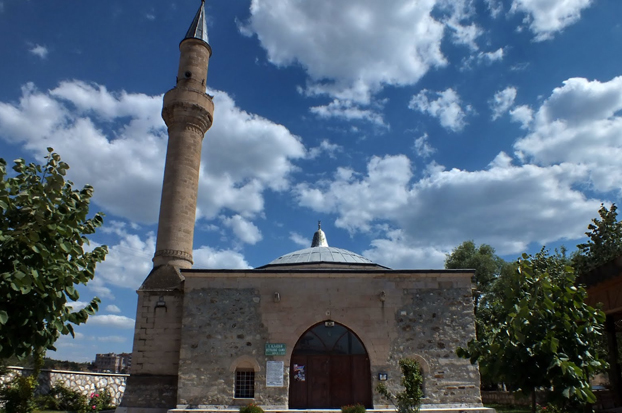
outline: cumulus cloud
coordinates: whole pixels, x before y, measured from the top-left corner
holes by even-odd
[[[239,215],[235,215],[229,218],[225,217],[222,220],[224,225],[230,228],[238,239],[245,243],[253,245],[260,241],[263,237],[258,227],[244,218]]]
[[[108,254],[105,261],[97,265],[96,278],[87,285],[90,289],[111,285],[134,289],[138,288],[152,269],[153,264],[151,260],[155,251],[155,234],[149,231],[143,239],[126,224],[118,221],[110,221],[101,230],[105,233],[117,235],[117,242],[108,246]]]
[[[514,146],[518,156],[527,161],[536,163],[543,166],[570,163],[587,167],[588,175],[583,183],[590,183],[592,189],[603,192],[612,191],[622,193],[622,119],[620,112],[622,108],[622,75],[607,82],[592,81],[582,78],[572,78],[565,81],[562,87],[555,88],[552,93],[536,111],[527,135],[516,142]]]
[[[489,103],[492,111],[492,119],[493,121],[497,119],[507,112],[513,105],[517,94],[517,88],[509,86],[504,89],[500,91],[496,92],[493,98]]]
[[[42,59],[46,58],[49,52],[47,48],[44,46],[37,44],[30,48],[29,51],[30,53]]]
[[[78,311],[86,307],[89,303],[80,301],[76,301],[72,302],[68,302],[66,303],[66,307],[70,307],[74,312]]]
[[[153,223],[157,220],[167,140],[166,128],[160,116],[162,96],[149,96],[137,93],[111,92],[105,86],[73,80],[63,82],[56,88],[47,92],[38,91],[31,82],[22,88],[22,96],[17,103],[0,102],[0,138],[15,144],[20,144],[32,153],[42,157],[47,146],[52,146],[71,167],[69,177],[78,185],[89,183],[96,188],[94,201],[112,214],[138,222]],[[265,189],[281,191],[290,187],[290,174],[297,169],[291,161],[307,156],[303,144],[284,127],[259,116],[241,110],[225,92],[210,91],[214,96],[216,122],[206,136],[202,156],[198,205],[198,217],[216,218],[224,209],[249,216],[263,211]],[[218,197],[210,196],[218,192]]]
[[[515,165],[507,154],[501,152],[485,170],[469,171],[454,168],[449,170],[438,165],[428,168],[423,178],[414,181],[410,160],[403,155],[371,158],[364,174],[349,170],[338,170],[332,179],[313,183],[300,183],[296,189],[298,204],[320,212],[337,214],[336,225],[353,233],[359,232],[376,235],[371,249],[365,252],[366,256],[390,267],[425,266],[439,266],[442,255],[467,238],[494,245],[500,254],[514,254],[524,251],[531,242],[546,243],[563,239],[575,239],[581,237],[586,223],[592,218],[601,200],[588,199],[573,186],[585,178],[588,172],[584,167],[567,163],[543,167],[529,164]],[[378,226],[386,225],[383,236],[377,236]]]
[[[133,329],[135,324],[135,320],[125,316],[117,315],[93,315],[89,317],[87,323],[89,325],[103,326],[122,329]]]
[[[451,87],[444,91],[438,92],[431,92],[426,89],[422,90],[418,94],[413,96],[408,107],[412,109],[439,119],[441,125],[445,128],[455,132],[462,130],[466,124],[465,118],[467,114],[473,110],[468,104],[464,110],[461,105],[461,100],[457,93]],[[436,95],[437,99],[433,100],[428,96],[431,94]]]
[[[250,10],[251,16],[244,30],[248,34],[255,33],[267,53],[268,60],[278,66],[301,65],[310,77],[305,92],[312,95],[325,94],[341,99],[347,99],[360,103],[368,103],[371,95],[386,85],[402,86],[415,84],[430,68],[445,66],[447,62],[441,51],[441,44],[444,34],[445,25],[431,16],[438,2],[432,0],[420,1],[400,0],[387,3],[367,0],[355,2],[337,2],[330,0],[318,0],[311,2],[302,2],[291,0],[252,0]]]
[[[193,251],[194,264],[196,268],[213,269],[247,269],[252,268],[247,262],[242,254],[231,250],[218,250],[205,246],[203,246]]]
[[[551,39],[556,33],[580,19],[582,10],[592,5],[593,0],[513,0],[510,13],[522,12],[527,14],[524,21],[535,35],[535,41],[541,41]]]
[[[306,248],[310,247],[311,243],[311,241],[305,237],[295,232],[290,232],[290,237],[289,237],[294,243],[298,245]]]
[[[317,115],[321,118],[341,118],[349,121],[356,120],[366,121],[378,126],[386,127],[382,115],[369,109],[363,109],[352,101],[348,100],[335,99],[327,105],[317,106],[310,108],[311,112]]]
[[[121,311],[119,307],[115,305],[109,305],[104,309],[108,312],[113,313],[120,313]]]
[[[510,116],[512,121],[516,122],[521,123],[521,127],[524,129],[528,128],[533,118],[533,110],[529,106],[525,105],[520,105],[510,110]]]
[[[426,133],[415,140],[414,145],[414,149],[417,155],[423,158],[427,158],[437,151],[436,149],[429,144],[428,138],[428,134]]]
[[[343,149],[343,147],[337,144],[331,143],[329,140],[323,139],[319,146],[315,147],[309,149],[307,153],[307,159],[314,159],[323,154],[327,154],[331,158],[335,158],[337,152],[341,152]]]

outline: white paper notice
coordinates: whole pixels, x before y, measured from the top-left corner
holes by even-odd
[[[266,368],[266,387],[284,387],[284,382],[283,378],[284,374],[284,361],[267,361]]]

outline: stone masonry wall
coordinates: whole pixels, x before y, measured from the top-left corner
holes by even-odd
[[[424,403],[447,404],[455,405],[458,401],[465,404],[480,403],[479,372],[468,360],[456,357],[456,349],[461,346],[465,346],[467,341],[475,335],[471,290],[457,288],[450,282],[441,282],[440,288],[426,288],[426,279],[418,287],[404,290],[404,304],[395,314],[398,336],[392,343],[389,367],[391,376],[395,379],[388,385],[398,389],[400,374],[398,363],[400,359],[410,357],[418,360],[424,371]]]
[[[424,369],[426,404],[481,406],[478,370],[466,360],[459,359],[454,352],[458,346],[464,346],[475,334],[470,273],[445,271],[370,271],[366,272],[325,270],[303,271],[189,271],[183,271],[185,286],[179,371],[178,406],[206,407],[215,406],[234,406],[252,401],[266,408],[286,408],[288,404],[289,370],[292,351],[301,335],[315,324],[329,320],[345,325],[357,334],[367,350],[370,361],[373,402],[375,408],[389,407],[387,403],[375,390],[379,373],[388,373],[387,387],[394,391],[400,391],[401,373],[397,364],[401,358],[410,357],[419,360]],[[255,368],[255,398],[251,400],[233,398],[235,365]],[[284,387],[266,388],[266,361],[284,361]],[[284,343],[286,348],[285,356],[264,356],[265,343]]]
[[[57,370],[42,370],[38,378],[39,386],[37,390],[37,394],[46,394],[56,383],[61,383],[66,387],[78,391],[88,397],[92,393],[106,389],[110,392],[115,405],[119,404],[125,390],[126,380],[129,375],[125,374],[113,374],[99,373],[77,372]],[[8,374],[0,377],[0,383],[5,383],[9,381],[17,375],[26,374],[32,374],[32,370],[19,367],[7,367]]]

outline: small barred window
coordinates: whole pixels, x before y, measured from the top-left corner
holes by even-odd
[[[255,372],[251,369],[237,369],[235,373],[235,389],[234,398],[254,398],[254,390]]]

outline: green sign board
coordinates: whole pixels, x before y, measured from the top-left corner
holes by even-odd
[[[283,343],[266,343],[265,346],[265,355],[268,356],[282,356],[286,354],[286,345]]]

